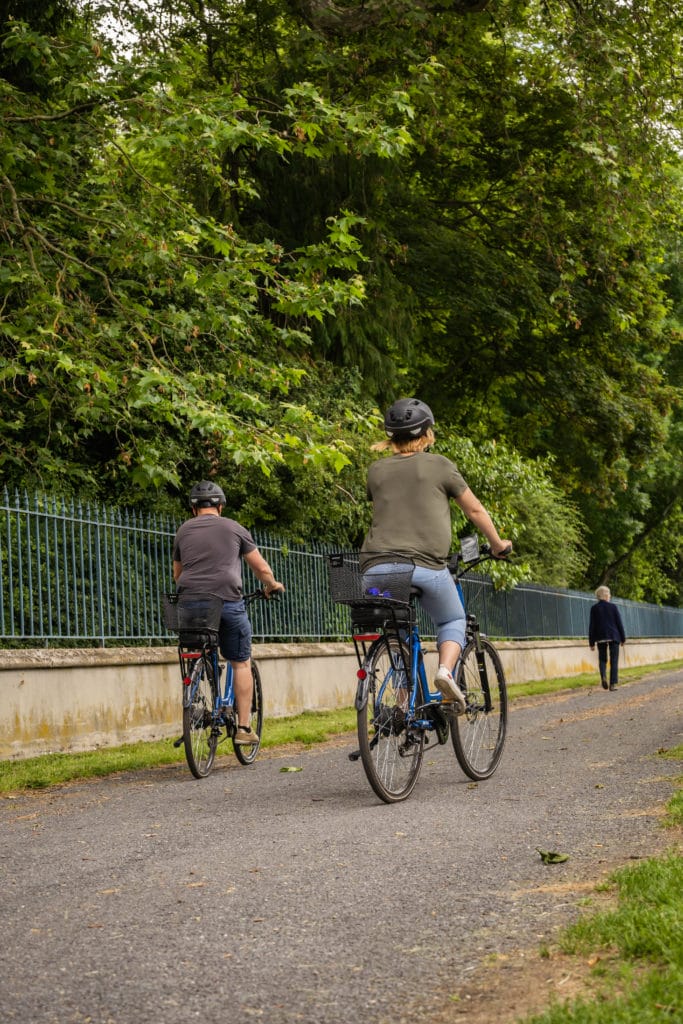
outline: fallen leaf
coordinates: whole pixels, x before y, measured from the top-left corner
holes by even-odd
[[[299,772],[303,769],[299,766],[284,766],[280,768],[280,772],[284,773]]]
[[[555,851],[544,851],[537,848],[537,851],[544,863],[551,864],[563,863],[569,859],[569,854],[560,853]]]

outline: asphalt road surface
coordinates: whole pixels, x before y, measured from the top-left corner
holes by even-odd
[[[0,1020],[33,1024],[210,1024],[257,1018],[273,1024],[379,1024],[426,1020],[481,969],[490,953],[536,946],[580,913],[579,899],[557,894],[579,879],[599,879],[607,870],[665,848],[671,841],[660,820],[681,764],[655,755],[681,742],[682,673],[659,673],[611,693],[597,688],[513,703],[504,758],[493,779],[476,785],[464,777],[449,745],[427,749],[419,784],[407,802],[389,806],[377,801],[359,764],[348,761],[352,735],[313,750],[266,752],[249,769],[223,757],[208,780],[194,780],[185,766],[115,776],[0,800],[1,925]],[[569,853],[564,864],[543,864],[538,849]]]

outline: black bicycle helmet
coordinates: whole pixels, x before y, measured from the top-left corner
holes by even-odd
[[[203,508],[225,506],[226,502],[226,498],[222,489],[216,483],[209,481],[203,481],[193,486],[189,496],[189,503],[192,508]]]
[[[430,408],[423,402],[415,398],[402,398],[393,403],[385,413],[384,422],[385,429],[389,438],[399,440],[405,440],[422,437],[434,424],[434,417]]]

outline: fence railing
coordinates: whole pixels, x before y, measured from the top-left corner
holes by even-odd
[[[4,646],[61,646],[149,644],[171,643],[173,639],[162,623],[162,594],[172,589],[172,541],[179,523],[167,517],[34,494],[9,494],[6,488],[0,496],[0,642]],[[311,641],[344,638],[347,634],[348,610],[330,601],[326,560],[333,547],[320,544],[292,545],[265,533],[254,532],[255,541],[288,591],[283,602],[260,602],[251,608],[255,641]],[[525,584],[508,591],[496,591],[484,575],[471,574],[464,582],[466,606],[477,614],[484,630],[492,636],[512,638],[586,637],[592,594]],[[683,610],[616,599],[628,636],[683,636]],[[421,628],[428,638],[431,627],[423,618]]]

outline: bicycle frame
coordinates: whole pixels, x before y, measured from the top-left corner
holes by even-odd
[[[193,681],[194,674],[192,670],[193,664],[201,659],[210,666],[213,673],[213,678],[217,681],[215,702],[212,713],[214,718],[221,718],[226,710],[234,710],[234,676],[231,662],[226,663],[223,687],[221,691],[221,667],[219,663],[217,641],[212,640],[199,649],[180,648],[179,653],[179,658],[183,683],[183,706],[190,706],[195,696],[199,681]]]
[[[394,665],[395,671],[403,672],[405,679],[410,681],[407,711],[411,727],[427,731],[435,730],[436,726],[432,719],[419,716],[418,712],[432,705],[440,705],[442,699],[439,691],[431,691],[428,684],[424,661],[424,652],[414,611],[412,608],[408,629],[393,626],[376,633],[354,634],[353,638],[359,665],[357,674],[358,684],[355,705],[357,710],[362,710],[368,698],[369,680],[364,665],[368,656],[367,642],[379,640],[382,636],[394,635],[407,644],[409,655],[409,664]],[[387,677],[381,684],[378,695],[380,701],[387,685],[397,685]]]
[[[478,671],[484,697],[484,710],[488,713],[492,711],[493,707],[490,686],[484,653],[481,641],[482,637],[480,630],[479,624],[474,616],[467,616],[467,624],[466,643],[474,641],[475,647],[475,652]]]
[[[417,712],[434,704],[441,704],[441,695],[439,691],[431,691],[428,684],[424,661],[424,651],[418,629],[417,622],[413,620],[408,639],[408,647],[410,659],[410,676],[412,684],[409,706],[411,725],[416,728],[432,730],[436,727],[432,719],[421,717],[415,717]]]
[[[352,636],[359,667],[357,674],[359,680],[355,703],[356,709],[361,710],[367,700],[369,685],[364,667],[368,654],[367,643],[376,641],[382,636],[395,636],[408,645],[409,655],[409,664],[404,664],[401,669],[410,683],[410,694],[408,708],[411,727],[429,731],[437,728],[432,718],[418,717],[417,712],[432,705],[441,705],[442,697],[439,691],[430,691],[424,663],[424,653],[414,608],[411,602],[409,622],[400,625],[395,608],[389,608],[387,622],[382,629],[375,632],[355,632]],[[484,696],[484,710],[489,713],[493,707],[479,624],[474,614],[467,614],[465,642],[461,655],[470,641],[475,643],[477,666]],[[454,579],[464,609],[464,594],[459,578]],[[386,679],[380,687],[379,694],[380,699],[387,684]],[[485,556],[481,556],[467,567],[484,560]]]

